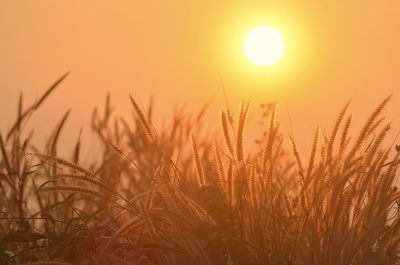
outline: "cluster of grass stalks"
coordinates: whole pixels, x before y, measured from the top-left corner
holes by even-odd
[[[113,114],[109,96],[103,113],[97,110],[93,112],[91,126],[104,147],[97,163],[80,162],[81,143],[79,138],[69,160],[57,156],[57,142],[68,116],[68,111],[56,127],[44,150],[37,150],[31,143],[31,136],[22,137],[21,129],[26,120],[66,76],[62,76],[37,102],[24,109],[21,96],[16,123],[7,133],[0,136],[0,264],[120,264],[269,265],[348,265],[399,264],[400,222],[399,206],[400,194],[395,185],[400,159],[400,155],[395,148],[382,146],[390,127],[381,113],[390,99],[385,99],[372,113],[357,135],[353,135],[351,127],[352,117],[347,111],[349,104],[344,105],[328,135],[323,134],[317,129],[313,138],[309,159],[300,157],[295,141],[281,133],[275,104],[263,105],[263,131],[252,150],[244,147],[245,125],[250,104],[242,104],[236,118],[229,109],[221,112],[221,129],[211,132],[203,128],[205,108],[195,115],[188,115],[177,109],[167,127],[155,130],[152,120],[152,102],[145,110],[131,97],[133,119],[126,120]]]

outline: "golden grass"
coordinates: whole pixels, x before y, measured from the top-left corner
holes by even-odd
[[[262,119],[263,131],[254,148],[246,146],[246,119],[250,104],[242,103],[235,123],[229,109],[221,113],[222,133],[206,131],[203,125],[207,106],[197,114],[190,116],[177,109],[168,126],[157,131],[152,123],[152,100],[145,112],[131,96],[134,116],[134,125],[113,114],[109,95],[103,115],[96,109],[92,117],[92,127],[102,144],[103,150],[95,164],[79,161],[82,144],[79,136],[70,160],[57,157],[57,143],[67,117],[68,111],[55,128],[46,149],[39,151],[30,142],[31,137],[21,138],[21,128],[28,115],[38,108],[65,76],[53,85],[39,101],[24,109],[21,96],[19,102],[17,120],[10,130],[0,135],[0,264],[157,264],[166,265],[185,264],[208,265],[221,264],[240,265],[245,264],[260,265],[269,264],[298,265],[343,265],[400,264],[400,193],[396,185],[400,160],[400,152],[384,144],[391,127],[382,114],[390,98],[385,99],[372,113],[355,139],[351,127],[353,117],[348,112],[350,102],[346,103],[333,123],[331,131],[326,137],[317,127],[310,143],[310,155],[306,160],[301,156],[295,141],[280,132],[277,104],[268,104]]]

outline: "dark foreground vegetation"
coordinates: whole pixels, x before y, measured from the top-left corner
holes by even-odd
[[[152,104],[143,110],[132,97],[133,121],[114,116],[108,99],[104,111],[93,111],[91,126],[104,147],[97,162],[91,164],[80,160],[80,139],[70,157],[60,158],[57,154],[57,143],[69,113],[60,120],[44,150],[38,150],[31,144],[30,136],[22,137],[21,129],[30,115],[37,109],[62,80],[64,76],[30,107],[24,107],[20,99],[16,124],[0,135],[0,264],[76,264],[249,265],[382,265],[399,264],[400,220],[399,208],[400,194],[395,185],[400,156],[395,147],[382,145],[390,126],[381,115],[390,98],[386,99],[371,113],[363,127],[354,134],[351,128],[352,116],[347,113],[348,103],[343,107],[328,134],[317,131],[310,138],[310,157],[301,159],[294,140],[280,132],[276,106],[272,104],[263,105],[263,133],[255,142],[257,147],[244,149],[243,142],[248,104],[243,104],[235,116],[228,110],[221,113],[221,129],[214,132],[204,130],[203,110],[193,116],[177,111],[166,127],[155,129],[152,124]]]

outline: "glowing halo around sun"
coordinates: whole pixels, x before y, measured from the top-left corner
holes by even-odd
[[[271,27],[265,26],[260,26],[250,31],[246,37],[244,43],[244,51],[247,58],[253,63],[259,66],[269,66],[274,64],[280,60],[284,53],[285,47],[285,42],[283,37],[280,32]]]

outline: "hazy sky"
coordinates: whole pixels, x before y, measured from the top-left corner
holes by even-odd
[[[320,1],[244,1],[210,0],[194,1],[182,0],[160,1],[40,1],[0,0],[0,129],[9,128],[14,117],[18,95],[22,90],[27,102],[32,102],[55,80],[66,71],[72,71],[68,78],[32,120],[33,125],[40,127],[46,138],[57,121],[68,108],[72,108],[67,138],[75,139],[80,127],[85,127],[93,107],[103,104],[106,93],[110,92],[119,114],[127,114],[130,109],[128,95],[133,93],[144,105],[150,95],[154,95],[158,106],[158,112],[163,115],[177,103],[184,103],[196,107],[213,98],[215,110],[224,106],[222,82],[232,108],[237,108],[237,102],[243,98],[253,102],[254,108],[261,102],[278,101],[284,126],[288,124],[287,111],[289,109],[296,138],[304,138],[317,124],[327,129],[347,99],[353,98],[352,110],[356,121],[362,121],[383,98],[390,94],[395,96],[389,108],[389,118],[395,117],[399,113],[400,63],[400,0]],[[242,42],[247,32],[258,25],[270,25],[281,31],[286,40],[287,51],[281,62],[274,66],[265,68],[254,66],[243,57]]]

